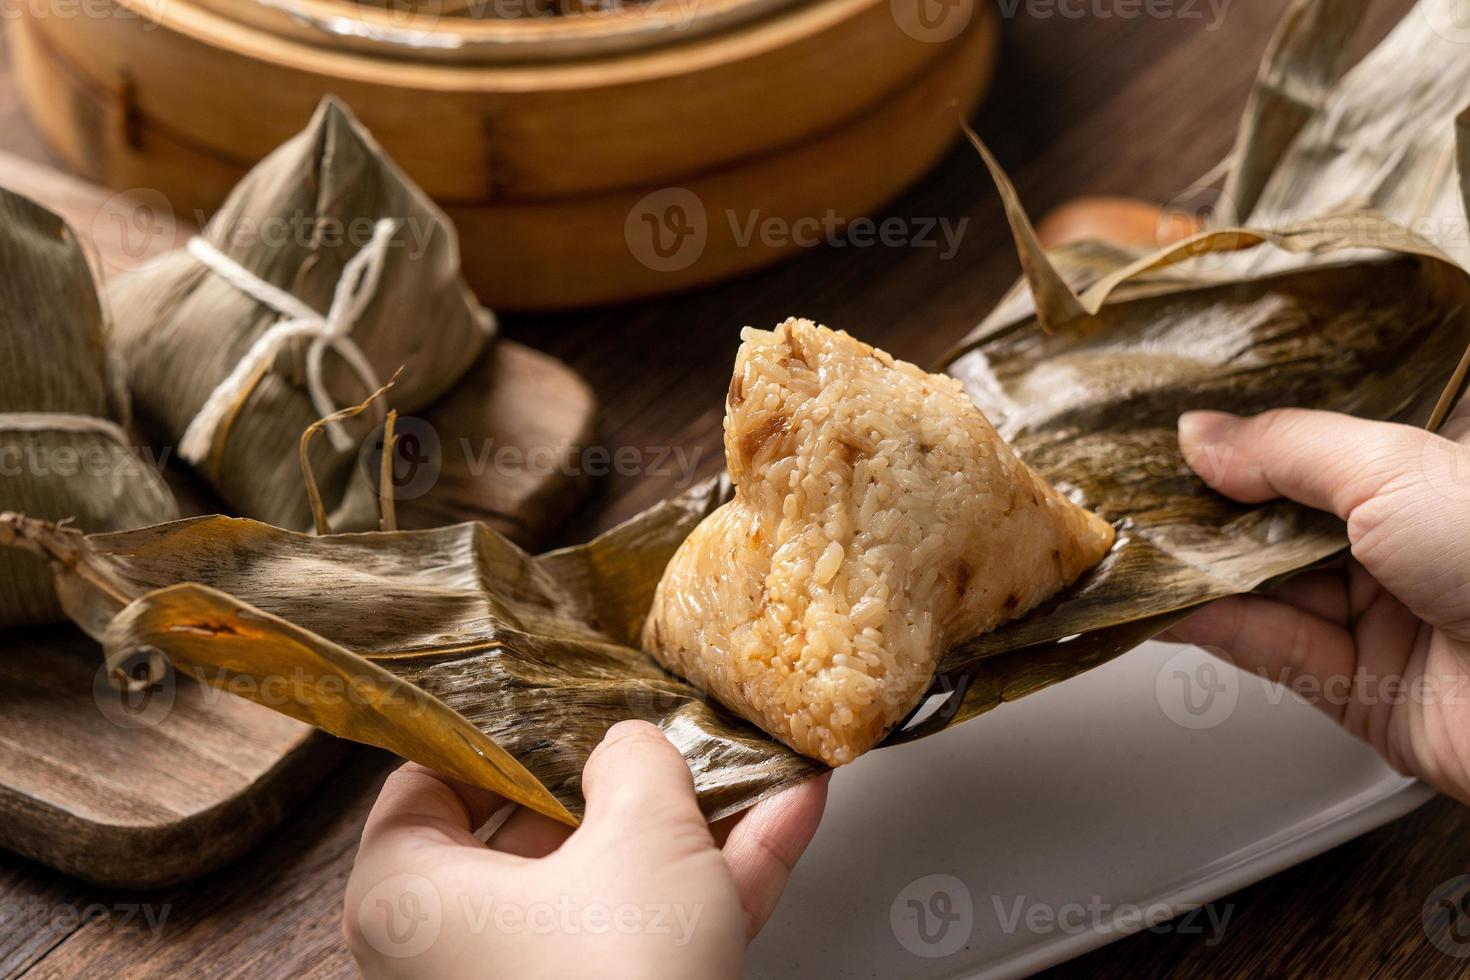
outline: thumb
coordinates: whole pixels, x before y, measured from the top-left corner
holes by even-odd
[[[1353,511],[1397,480],[1419,473],[1431,442],[1449,443],[1423,430],[1406,425],[1368,421],[1337,413],[1284,408],[1245,418],[1214,411],[1187,412],[1178,419],[1179,444],[1188,463],[1206,483],[1228,497],[1252,504],[1282,497],[1349,519]]]
[[[657,727],[644,721],[623,721],[611,727],[584,767],[582,786],[587,805],[583,829],[597,837],[607,830],[622,838],[635,827],[640,833],[662,838],[695,832],[713,845],[706,821],[697,803],[691,773],[682,755]]]
[[[1233,499],[1254,503],[1282,497],[1334,514],[1345,520],[1353,555],[1376,580],[1421,619],[1458,633],[1470,625],[1470,598],[1459,585],[1470,572],[1470,539],[1460,533],[1470,492],[1470,449],[1428,432],[1405,425],[1367,421],[1336,413],[1302,410],[1277,410],[1246,419],[1218,412],[1188,412],[1179,419],[1180,447],[1190,464],[1208,484]]]

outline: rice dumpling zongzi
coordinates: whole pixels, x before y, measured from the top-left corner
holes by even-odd
[[[173,498],[152,465],[133,453],[126,433],[127,401],[107,358],[105,317],[87,260],[70,229],[59,216],[18,194],[0,188],[0,265],[7,285],[0,297],[0,511],[14,511],[58,521],[70,520],[86,531],[119,530],[164,522],[176,516]],[[8,549],[0,551],[0,629],[61,619],[50,569],[36,556]]]
[[[1100,560],[1113,542],[1112,526],[1067,498],[1018,459],[952,378],[931,374],[838,332],[793,318],[771,332],[746,329],[727,401],[724,445],[736,496],[701,523],[681,546],[663,575],[643,636],[645,648],[672,669],[792,747],[831,765],[846,764],[879,741],[915,704],[929,685],[940,657],[953,645],[1022,615],[1059,591]]]
[[[411,414],[440,398],[474,364],[495,332],[495,323],[462,282],[457,237],[450,221],[394,164],[342,104],[328,97],[307,128],[254,167],[191,245],[114,282],[111,293],[117,316],[117,344],[142,421],[156,440],[179,446],[179,456],[196,465],[234,512],[287,528],[310,528],[313,516],[302,486],[296,449],[300,435],[311,423],[337,408],[359,402],[402,366],[391,406]],[[336,529],[360,530],[376,526],[376,480],[358,472],[359,445],[372,428],[371,420],[336,421],[313,446],[311,461]]]

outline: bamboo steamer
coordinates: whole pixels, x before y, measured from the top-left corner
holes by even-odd
[[[55,150],[73,168],[112,187],[161,191],[178,211],[210,211],[251,164],[295,131],[323,93],[344,97],[404,169],[444,206],[459,227],[467,275],[485,303],[503,309],[550,309],[616,301],[681,289],[768,264],[800,245],[743,237],[749,220],[849,219],[870,213],[921,175],[946,150],[956,132],[956,113],[974,108],[994,66],[995,16],[982,6],[960,34],[945,41],[920,41],[898,25],[890,0],[815,0],[687,41],[600,56],[509,64],[446,64],[377,56],[318,43],[231,18],[202,4],[220,0],[111,0],[118,16],[60,19],[46,15],[50,0],[35,0],[9,34],[20,95]],[[692,261],[666,262],[642,241],[669,213],[664,200],[695,201],[704,221]]]
[[[675,179],[789,146],[876,108],[963,41],[932,43],[916,39],[899,28],[888,0],[814,0],[739,29],[637,55],[510,65],[432,65],[334,50],[280,36],[205,8],[196,0],[108,0],[117,16],[57,17],[48,8],[71,0],[36,0],[26,6],[28,34],[80,81],[121,102],[133,118],[225,159],[251,165],[296,131],[328,90],[342,98],[429,195],[447,202],[538,200]]]

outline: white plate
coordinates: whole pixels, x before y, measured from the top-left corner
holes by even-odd
[[[1197,649],[1148,644],[1095,671],[920,742],[874,753],[836,773],[822,829],[792,880],[776,917],[751,949],[749,975],[756,977],[1022,977],[1184,912],[1160,928],[1197,931],[1203,941],[1231,942],[1226,905],[1190,911],[1407,813],[1432,797],[1431,789],[1395,773],[1318,711],[1258,677],[1234,671]]]

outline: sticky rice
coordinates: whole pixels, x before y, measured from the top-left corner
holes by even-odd
[[[644,629],[643,646],[663,664],[796,750],[835,766],[848,763],[881,739],[922,698],[944,650],[1025,613],[1061,590],[1103,557],[1114,539],[1108,523],[1068,499],[1022,463],[952,378],[927,373],[840,332],[792,318],[771,331],[745,329],[728,395],[724,440],[735,497],[695,528],[666,568]]]

